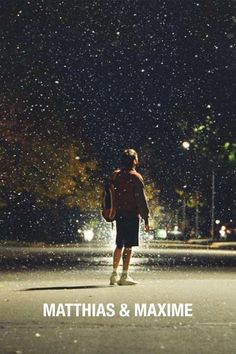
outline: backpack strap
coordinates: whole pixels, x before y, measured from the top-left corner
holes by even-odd
[[[112,183],[114,185],[116,179],[121,170],[119,169],[118,169],[114,171],[111,176],[110,183]]]

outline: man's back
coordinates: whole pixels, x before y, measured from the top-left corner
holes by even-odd
[[[111,177],[111,184],[115,209],[117,211],[116,216],[116,248],[113,257],[113,271],[110,278],[110,285],[133,285],[137,283],[128,274],[128,270],[131,257],[132,247],[139,246],[140,215],[145,221],[145,225],[144,230],[147,231],[149,230],[148,216],[149,212],[146,197],[144,191],[144,185],[142,176],[134,170],[138,164],[138,153],[133,149],[125,149],[121,157],[121,166],[124,168],[114,171]],[[120,279],[118,275],[117,270],[122,255],[123,263],[123,270]]]
[[[144,187],[143,180],[142,176],[134,169],[125,169],[117,170],[113,172],[112,178],[114,182],[116,197],[116,204],[117,212],[121,212],[129,215],[136,215],[140,214],[145,220],[148,215],[148,208],[146,199],[144,191]]]

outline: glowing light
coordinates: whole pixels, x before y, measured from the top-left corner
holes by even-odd
[[[157,237],[160,239],[166,239],[167,237],[167,231],[164,229],[159,229],[157,233]]]
[[[190,146],[190,143],[188,141],[184,141],[182,144],[183,148],[189,150]]]
[[[89,229],[91,230],[84,230],[84,240],[89,242],[92,241],[93,237],[94,237],[94,233],[93,230]]]
[[[226,226],[223,225],[220,230],[219,233],[220,233],[220,237],[224,239],[228,238],[227,237],[227,231]]]

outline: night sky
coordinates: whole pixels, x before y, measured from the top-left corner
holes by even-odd
[[[1,120],[16,119],[22,127],[27,124],[26,136],[42,135],[56,132],[59,126],[72,138],[84,141],[91,154],[99,158],[105,171],[115,167],[118,156],[124,148],[133,147],[142,152],[151,151],[152,160],[156,156],[160,164],[160,169],[172,167],[171,176],[179,164],[183,165],[183,154],[180,150],[181,141],[187,138],[194,125],[201,124],[207,115],[211,116],[217,129],[219,143],[232,140],[232,126],[235,109],[234,81],[235,73],[235,30],[234,1],[190,1],[186,0],[172,1],[123,1],[111,0],[97,1],[93,0],[49,1],[44,0],[24,1],[0,1],[0,31],[1,40],[0,63],[0,81],[1,87],[0,100]],[[183,121],[187,127],[184,133],[180,126]]]

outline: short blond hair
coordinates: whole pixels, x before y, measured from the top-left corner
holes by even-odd
[[[134,160],[138,160],[138,156],[137,152],[133,149],[125,149],[123,153],[122,154],[121,159],[122,167],[127,168],[132,168],[134,163]]]

